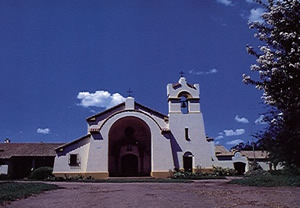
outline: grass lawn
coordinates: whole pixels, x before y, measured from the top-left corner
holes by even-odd
[[[245,177],[241,179],[236,179],[229,182],[229,183],[233,184],[237,184],[251,186],[258,186],[271,187],[290,186],[300,187],[300,176],[284,175],[263,175],[259,176],[253,176]]]
[[[39,183],[27,183],[7,182],[1,182],[0,185],[0,206],[5,201],[12,201],[20,198],[24,198],[34,194],[38,194],[44,191],[53,190],[58,188],[58,185]]]

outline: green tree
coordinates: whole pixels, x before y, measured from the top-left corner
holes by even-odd
[[[255,149],[253,150],[264,150],[263,146],[262,146],[258,143],[253,142],[251,143],[248,141],[249,142],[245,143],[242,142],[230,148],[232,149],[229,150],[239,150],[237,151],[247,150],[247,151]]]
[[[258,134],[259,143],[264,146],[264,148],[270,152],[270,158],[276,162],[280,161],[288,168],[296,167],[300,168],[300,4],[299,0],[269,0],[267,1],[255,0],[266,10],[262,15],[263,22],[250,22],[250,28],[256,30],[255,37],[262,41],[263,45],[259,46],[257,51],[251,46],[247,46],[248,53],[256,57],[256,64],[251,65],[251,71],[258,72],[259,76],[258,80],[255,80],[248,75],[243,75],[243,81],[247,84],[253,84],[258,90],[263,90],[263,94],[262,98],[265,104],[269,106],[269,110],[265,115],[264,121],[268,123],[268,127],[262,132]]]

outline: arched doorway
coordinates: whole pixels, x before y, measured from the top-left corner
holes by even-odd
[[[190,152],[186,152],[183,156],[183,163],[184,171],[187,172],[193,172],[193,154]]]
[[[122,156],[121,161],[121,176],[127,177],[138,176],[138,157],[135,155],[131,154],[127,154],[127,155]]]
[[[109,176],[113,177],[114,176],[150,176],[151,168],[151,134],[150,129],[146,123],[141,119],[133,116],[129,116],[120,119],[115,122],[111,127],[109,133],[109,156],[108,160],[109,164]]]
[[[235,162],[234,164],[234,168],[238,173],[238,175],[243,175],[245,171],[245,168],[246,164],[242,162]]]

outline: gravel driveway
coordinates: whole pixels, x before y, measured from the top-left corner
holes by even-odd
[[[222,208],[243,207],[241,208],[252,207],[293,208],[300,207],[300,187],[277,187],[273,188],[261,187],[250,187],[227,184],[228,180],[206,180],[204,181],[198,181],[194,183],[103,183],[70,183],[64,182],[56,183],[62,188],[52,191],[45,192],[39,195],[16,201],[9,203],[5,207],[11,208],[49,208],[92,207],[99,207],[103,208],[110,207],[116,208],[135,207],[153,207],[157,208],[162,207],[192,207],[211,208],[215,207]]]

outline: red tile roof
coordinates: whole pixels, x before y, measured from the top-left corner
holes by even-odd
[[[251,151],[241,151],[241,153],[244,157],[245,156],[250,159],[267,159],[268,157],[268,152],[266,151],[258,150],[253,151],[255,152]]]
[[[0,159],[8,159],[12,157],[25,156],[54,156],[56,155],[55,148],[62,145],[64,143],[0,143]]]
[[[75,143],[86,138],[91,136],[91,134],[88,134],[72,141],[67,143],[63,143],[55,147],[55,151],[62,149],[65,147]]]
[[[215,152],[216,156],[233,156],[233,153],[227,150],[224,146],[218,145],[216,145],[215,148]]]

